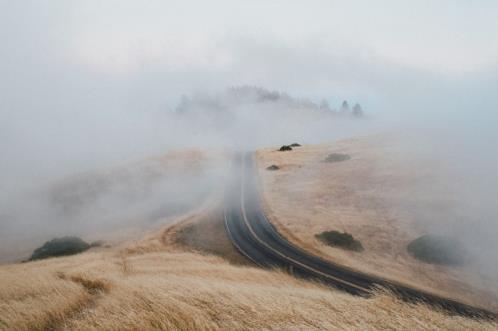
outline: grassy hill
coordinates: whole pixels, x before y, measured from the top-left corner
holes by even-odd
[[[467,201],[455,196],[454,182],[443,180],[437,158],[407,150],[400,137],[393,134],[383,134],[349,139],[321,145],[307,145],[286,153],[277,152],[274,147],[258,151],[256,157],[260,177],[265,213],[280,232],[295,244],[324,258],[347,267],[422,289],[474,305],[498,310],[498,281],[495,275],[476,273],[480,266],[469,262],[468,266],[440,265],[428,264],[413,257],[407,250],[407,245],[430,229],[454,229],[459,220],[453,211],[465,206]],[[321,234],[331,231],[347,232],[360,242],[364,250],[346,250],[339,245],[331,245],[322,239]],[[279,171],[266,171],[266,167],[273,164],[279,167]],[[323,162],[329,159],[341,162]]]
[[[222,236],[222,223],[213,218],[206,220],[204,214],[190,216],[178,224],[147,235],[140,240],[126,243],[110,248],[94,248],[80,255],[19,264],[0,266],[0,330],[43,330],[50,329],[73,330],[139,330],[152,329],[175,330],[280,330],[292,329],[323,330],[381,329],[440,330],[496,330],[498,324],[444,314],[424,305],[415,305],[402,302],[386,293],[379,293],[371,299],[357,297],[313,283],[296,279],[282,272],[262,270],[251,266],[231,264],[219,256],[204,254],[177,242],[179,234],[186,225],[197,227],[206,222],[211,226],[201,226],[210,234]],[[223,254],[223,248],[217,254]]]

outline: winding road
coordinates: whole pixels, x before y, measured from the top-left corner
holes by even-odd
[[[496,318],[497,314],[489,311],[425,292],[400,284],[352,270],[325,260],[309,253],[291,243],[279,234],[263,213],[260,204],[257,181],[257,173],[254,167],[253,157],[252,153],[246,152],[237,154],[232,163],[231,181],[226,190],[224,217],[226,231],[232,243],[243,255],[256,264],[265,268],[278,268],[286,270],[296,276],[321,282],[346,291],[354,295],[369,296],[372,290],[378,287],[388,288],[404,300],[413,302],[422,301],[443,308],[448,311],[468,316],[490,318]]]

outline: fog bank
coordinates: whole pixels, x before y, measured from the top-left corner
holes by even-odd
[[[152,155],[187,149],[226,151],[274,146],[296,142],[311,144],[378,132],[399,133],[399,153],[409,158],[428,157],[441,166],[439,180],[455,186],[454,192],[469,203],[450,210],[458,218],[484,220],[478,225],[462,222],[461,232],[471,229],[477,239],[497,232],[495,206],[498,145],[498,93],[498,41],[497,4],[490,2],[475,4],[451,1],[406,3],[383,1],[375,6],[363,1],[343,3],[315,0],[304,3],[215,1],[208,4],[195,1],[149,1],[145,4],[132,1],[0,1],[0,234],[12,237],[39,233],[58,234],[71,230],[63,219],[74,219],[82,226],[72,230],[84,230],[83,221],[114,224],[130,215],[153,212],[163,201],[175,200],[174,188],[185,182],[183,198],[209,191],[225,165],[224,161],[209,163],[206,174],[192,176],[182,171],[149,177],[147,167],[130,166]],[[79,197],[73,190],[90,194],[101,190],[107,193],[91,201],[82,201],[84,208],[61,214],[56,204]],[[361,119],[340,112],[345,99],[351,108],[358,102],[365,113]],[[69,177],[72,184],[54,201],[49,192]],[[121,167],[133,167],[118,179],[100,173]],[[136,202],[130,210],[124,207],[131,201]],[[439,212],[421,207],[430,214]],[[497,251],[493,245],[486,252]]]

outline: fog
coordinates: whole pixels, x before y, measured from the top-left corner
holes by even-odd
[[[410,195],[410,199],[399,206],[412,215],[418,229],[423,233],[438,234],[448,236],[459,241],[468,254],[468,259],[465,266],[476,272],[475,282],[480,282],[484,279],[498,281],[498,264],[496,238],[498,231],[498,214],[496,197],[498,196],[498,149],[496,133],[488,131],[482,127],[479,131],[467,131],[463,128],[446,128],[442,125],[438,131],[423,129],[408,131],[395,144],[402,164],[416,174],[417,182],[406,185],[406,192]]]
[[[0,241],[4,242],[1,257],[8,260],[24,249],[8,247],[15,242],[30,249],[52,236],[112,231],[199,205],[221,181],[226,164],[224,157],[208,158],[213,152],[274,147],[293,142],[312,144],[380,132],[398,132],[400,156],[430,158],[437,167],[438,180],[452,186],[456,201],[466,201],[440,212],[420,205],[420,217],[428,231],[445,232],[478,243],[484,266],[498,266],[496,254],[498,165],[498,56],[498,5],[484,0],[479,6],[464,2],[402,4],[386,0],[374,8],[367,2],[309,1],[305,3],[216,1],[204,4],[191,1],[149,1],[145,4],[131,1],[0,1]],[[187,160],[169,168],[149,158],[184,149],[207,151],[206,167],[193,175]],[[362,118],[339,113],[343,100],[361,104],[365,114]],[[435,219],[439,212],[459,219],[451,229],[441,229]],[[319,107],[325,100],[330,109]]]

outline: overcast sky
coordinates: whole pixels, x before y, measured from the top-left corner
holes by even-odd
[[[368,113],[381,118],[446,121],[448,126],[494,130],[497,124],[498,76],[498,1],[375,1],[312,1],[64,1],[13,1],[0,0],[0,158],[3,168],[32,173],[54,168],[56,163],[79,164],[82,160],[103,159],[112,155],[122,157],[164,138],[156,133],[160,128],[161,113],[173,109],[181,95],[199,91],[217,91],[233,85],[253,84],[316,100],[326,98],[335,107],[344,99],[360,102]],[[120,145],[126,151],[119,155]]]

